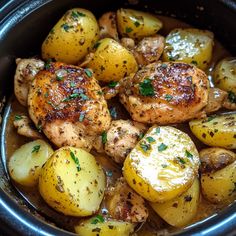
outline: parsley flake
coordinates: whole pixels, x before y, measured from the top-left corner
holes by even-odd
[[[15,115],[14,120],[17,121],[22,119],[24,118],[20,115]]]
[[[134,24],[137,28],[138,27],[140,26],[140,22],[136,21],[135,20]]]
[[[73,153],[71,150],[70,155],[72,159],[76,165],[77,171],[80,171],[81,169],[79,161],[79,159],[75,156],[74,151]]]
[[[197,66],[198,65],[197,61],[193,60],[192,62],[191,60],[191,64],[193,64]]]
[[[157,127],[155,133],[158,134],[160,133],[160,127]]]
[[[141,148],[144,152],[146,152],[151,149],[151,147],[149,143],[142,142],[139,144]]]
[[[163,143],[161,143],[158,147],[158,151],[161,151],[159,152],[166,150],[168,146]]]
[[[117,114],[116,109],[115,107],[111,107],[109,110],[111,117],[115,119],[117,118]]]
[[[146,140],[150,143],[152,143],[156,141],[153,137],[149,136],[145,138],[147,139]]]
[[[72,29],[73,27],[74,26],[70,26],[66,23],[65,23],[61,25],[61,29],[62,27],[67,33],[71,27]]]
[[[72,81],[70,83],[70,87],[75,87],[76,85],[76,83]]]
[[[139,135],[139,139],[142,139],[144,137],[144,133],[140,133]]]
[[[62,81],[63,79],[63,77],[62,76],[58,76],[57,74],[56,79],[58,81]]]
[[[92,217],[91,224],[96,224],[100,222],[103,223],[104,221],[104,220],[103,216],[99,215],[96,215],[93,219]]]
[[[116,85],[119,83],[116,81],[111,81],[108,85],[109,88],[113,88],[117,86]]]
[[[143,82],[139,83],[139,91],[141,95],[146,96],[154,96],[155,94],[154,89],[152,83],[152,82],[149,78],[145,78]]]
[[[104,130],[101,135],[102,139],[102,143],[105,144],[107,141],[107,134]]]
[[[165,97],[166,102],[167,101],[171,101],[173,97],[172,95],[166,94]]]
[[[88,100],[88,98],[85,94],[81,93],[74,93],[72,94],[71,94],[66,98],[63,99],[62,102],[67,102],[74,99],[79,97],[83,100]]]
[[[92,76],[92,71],[86,68],[87,69],[84,69],[85,72],[88,77],[91,78]]]
[[[85,113],[83,112],[81,112],[79,117],[79,121],[82,122],[83,121],[85,117]]]
[[[109,177],[112,177],[113,173],[110,169],[109,171],[106,171],[106,175]]]
[[[130,27],[126,27],[125,31],[126,33],[130,33],[134,30]]]
[[[184,165],[185,164],[186,164],[185,160],[183,158],[179,157],[177,157],[177,159],[180,163]]]
[[[193,156],[189,151],[185,150],[185,154],[188,158],[192,159],[193,157]]]
[[[32,150],[32,153],[38,153],[40,149],[41,146],[39,145],[35,145]]]

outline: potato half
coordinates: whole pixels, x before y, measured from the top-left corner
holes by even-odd
[[[28,186],[30,187],[34,186],[38,184],[38,180],[41,169],[44,164],[52,154],[53,150],[49,144],[44,141],[39,139],[25,144],[16,150],[10,158],[8,165],[9,173],[11,178],[18,183],[24,186]]]
[[[90,11],[80,8],[75,8],[66,12],[49,33],[42,45],[42,58],[46,60],[52,58],[58,61],[63,62],[69,64],[77,64],[90,50],[93,46],[95,42],[99,39],[99,27],[95,17]]]
[[[173,199],[164,203],[150,203],[150,204],[155,211],[157,213],[169,224],[176,227],[182,227],[188,225],[194,217],[196,215],[199,201],[200,191],[200,184],[198,178],[196,178],[190,188],[180,196]]]
[[[211,116],[203,119],[195,120],[190,121],[189,124],[191,130],[196,137],[200,140],[207,145],[212,146],[223,147],[229,149],[235,149],[236,147],[236,113],[232,114],[228,114]]]
[[[69,147],[63,147],[56,151],[47,162],[42,169],[39,180],[39,190],[41,195],[48,204],[56,210],[66,215],[77,216],[86,216],[94,214],[98,210],[104,195],[105,183],[105,176],[101,166],[97,163],[92,155],[82,149]]]
[[[175,128],[166,126],[159,127],[157,126],[153,126],[148,131],[144,137],[135,147],[127,157],[124,163],[123,174],[129,185],[138,193],[146,199],[152,202],[163,202],[172,199],[181,194],[189,188],[193,182],[195,177],[197,174],[199,166],[199,157],[198,152],[193,142],[187,134]]]
[[[97,43],[97,47],[93,57],[91,61],[89,62],[87,66],[92,69],[95,75],[96,79],[106,82],[117,81],[127,76],[132,73],[136,72],[138,70],[138,66],[133,54],[117,42],[114,39],[106,38],[101,40]]]
[[[173,30],[168,34],[166,38],[164,51],[163,56],[163,61],[176,61],[180,62],[191,63],[195,65],[202,70],[207,68],[212,57],[213,41],[213,33],[208,31],[201,30],[193,28],[185,29],[178,28]]]

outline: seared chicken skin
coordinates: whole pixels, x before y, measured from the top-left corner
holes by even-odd
[[[44,133],[53,143],[59,147],[69,145],[69,146],[80,147],[90,151],[95,136],[100,134],[109,128],[111,120],[107,104],[101,92],[101,89],[96,80],[92,75],[91,71],[74,66],[68,65],[61,63],[50,63],[47,69],[39,72],[34,79],[30,88],[28,100],[29,114],[36,126],[41,129]]]
[[[194,66],[188,64],[171,62],[165,63],[158,62],[149,65],[138,71],[133,78],[123,80],[121,83],[120,92],[120,100],[121,102],[129,112],[133,120],[145,123],[154,123],[163,125],[173,123],[180,123],[195,118],[205,117],[205,111],[202,109],[207,105],[208,99],[208,93],[209,83],[206,74],[201,70]]]
[[[20,104],[24,106],[27,106],[27,101],[29,88],[32,81],[37,73],[44,68],[44,62],[41,60],[32,58],[30,59],[23,59],[18,58],[16,61],[17,66],[14,78],[14,89],[15,95]]]

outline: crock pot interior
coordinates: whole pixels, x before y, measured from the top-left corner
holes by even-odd
[[[75,7],[80,7],[90,9],[98,18],[103,12],[114,10],[120,7],[128,7],[143,10],[179,18],[199,28],[212,30],[215,34],[217,39],[220,41],[235,55],[236,49],[236,43],[235,39],[236,29],[236,5],[235,1],[227,0],[221,0],[217,1],[211,0],[207,1],[201,0],[196,1],[182,0],[178,1],[164,0],[153,1],[147,0],[135,0],[125,1],[121,0],[111,1],[99,0],[101,1],[76,0],[58,1],[54,0],[11,1],[3,1],[0,6],[1,11],[0,26],[0,100],[4,97],[9,98],[12,92],[16,57],[29,57],[39,53],[41,44],[49,31],[66,10]],[[4,170],[4,162],[0,166],[0,220],[2,220],[0,228],[3,227],[6,234],[12,235],[12,233],[24,234],[41,235],[52,234],[63,235],[67,233],[48,225],[42,221],[34,211],[27,206],[9,182]],[[203,222],[190,227],[189,231],[185,230],[177,232],[183,235],[192,235],[201,231],[213,235],[220,235],[224,233],[231,232],[236,222],[236,206],[232,205],[217,215]],[[1,153],[3,158],[4,152],[4,137],[2,134],[1,139]]]

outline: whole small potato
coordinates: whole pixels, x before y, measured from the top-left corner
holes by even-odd
[[[41,195],[48,204],[56,210],[66,215],[77,216],[86,216],[94,214],[98,210],[104,195],[105,183],[105,176],[101,167],[92,155],[82,149],[70,147],[62,147],[54,153],[44,166],[42,169],[39,179],[39,190]]]
[[[213,41],[214,36],[212,32],[208,31],[201,30],[193,28],[185,29],[178,28],[171,31],[167,36],[165,42],[165,46],[163,56],[163,61],[176,61],[180,62],[191,63],[195,65],[199,68],[203,70],[207,68],[212,57]]]
[[[96,50],[93,57],[87,66],[92,69],[95,75],[96,79],[100,80],[105,82],[118,81],[132,73],[136,72],[138,70],[138,66],[133,54],[117,42],[114,39],[106,38],[98,41]]]
[[[232,58],[226,58],[220,61],[217,65],[214,70],[213,77],[214,82],[215,86],[225,91],[229,92],[233,92],[235,95],[236,97],[236,58],[230,57]]]
[[[151,36],[155,34],[161,29],[163,24],[162,23],[156,16],[149,13],[144,12],[130,9],[122,9],[122,8],[117,11],[117,20],[118,30],[122,37],[127,37],[140,40],[144,37]]]
[[[200,191],[200,184],[198,178],[196,178],[193,183],[191,187],[185,192],[182,195],[171,200],[163,203],[149,203],[156,212],[159,215],[169,224],[176,227],[182,227],[188,225],[194,217],[196,215],[199,201]]]
[[[77,64],[90,50],[93,46],[95,42],[99,39],[99,27],[95,17],[90,11],[80,8],[75,8],[66,12],[49,33],[42,45],[42,58],[46,60],[52,58],[58,61],[63,62],[69,64]]]

